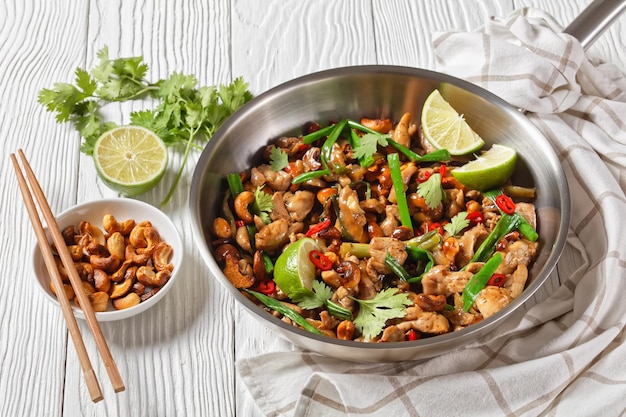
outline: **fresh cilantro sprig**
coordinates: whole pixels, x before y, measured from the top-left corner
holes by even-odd
[[[54,114],[58,123],[71,122],[82,138],[81,151],[91,156],[96,141],[103,133],[117,126],[115,122],[103,119],[101,108],[108,103],[141,100],[153,97],[155,108],[130,113],[130,124],[145,127],[155,132],[170,147],[182,145],[184,150],[183,162],[163,204],[167,204],[180,180],[191,148],[201,149],[204,143],[210,139],[220,125],[235,111],[252,98],[247,85],[241,78],[237,78],[229,85],[199,87],[195,76],[174,72],[167,78],[152,83],[145,78],[149,69],[142,56],[111,59],[106,46],[97,53],[100,62],[89,71],[80,68],[76,68],[74,83],[55,83],[52,89],[44,88],[39,92],[38,101]]]
[[[457,214],[450,219],[450,223],[444,224],[444,230],[448,232],[451,236],[455,236],[459,233],[464,229],[470,225],[470,221],[467,217],[468,213],[464,211]]]
[[[315,279],[312,283],[312,291],[302,292],[295,301],[297,301],[298,306],[305,309],[315,309],[320,307],[324,305],[327,300],[331,298],[332,294],[332,290],[322,282]]]
[[[383,147],[388,146],[388,141],[389,135],[386,135],[374,133],[365,133],[360,139],[359,143],[353,150],[353,157],[357,159],[363,159],[368,158],[372,156],[377,152],[377,148],[379,145]]]
[[[281,170],[289,165],[289,159],[287,153],[283,150],[277,147],[273,147],[270,153],[270,166],[273,171],[277,172]]]
[[[378,293],[373,299],[367,300],[362,300],[353,298],[359,305],[359,312],[353,322],[355,326],[366,340],[376,337],[383,329],[387,320],[404,317],[406,314],[406,307],[412,304],[407,294],[400,292],[395,288],[388,288]]]
[[[419,184],[417,192],[419,196],[424,198],[426,203],[430,209],[434,209],[443,201],[445,197],[445,193],[443,188],[441,184],[441,175],[438,173],[434,173],[425,181]]]
[[[272,212],[273,208],[272,196],[268,194],[263,191],[263,186],[258,186],[254,192],[254,197],[253,210],[261,219],[265,224],[269,224],[271,221],[269,214]]]

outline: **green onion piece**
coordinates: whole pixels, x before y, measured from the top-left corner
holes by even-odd
[[[406,281],[410,280],[410,275],[400,264],[397,259],[396,259],[387,252],[385,258],[385,263],[391,270],[394,274],[398,276],[401,280]]]
[[[525,237],[529,240],[533,242],[537,240],[539,236],[537,232],[531,224],[520,214],[516,211],[513,215],[518,218],[519,223],[517,227],[520,232]],[[484,196],[487,197],[495,203],[495,199],[503,192],[498,189],[493,189],[483,193]],[[503,212],[500,210],[501,214]]]
[[[507,234],[516,229],[519,224],[519,219],[521,216],[510,215],[503,213],[500,219],[494,228],[480,246],[470,261],[470,263],[475,262],[483,262],[487,260],[495,250],[495,247],[498,241]]]
[[[235,173],[231,173],[227,175],[227,180],[231,194],[233,198],[237,196],[239,194],[244,191],[243,185],[240,177],[239,174]]]
[[[329,134],[327,138],[321,148],[320,157],[322,163],[327,171],[332,172],[328,164],[331,158],[332,154],[332,149],[335,142],[336,142],[348,121],[344,120],[334,125],[332,130]]]
[[[303,143],[308,144],[310,144],[314,142],[322,137],[327,135],[330,131],[332,131],[335,126],[336,125],[330,125],[311,133],[304,136],[303,137]]]
[[[359,130],[363,132],[368,133],[379,135],[385,135],[381,133],[367,127],[355,121],[351,120],[347,120],[347,123],[349,127]]]
[[[330,300],[325,300],[325,306],[328,312],[335,317],[344,320],[353,320],[353,316],[352,311]]]
[[[410,149],[400,144],[392,139],[388,139],[388,143],[404,155],[413,162],[435,162],[450,161],[451,158],[448,150],[444,149],[439,149],[432,152],[424,155],[420,155],[414,152]]]
[[[419,275],[406,280],[410,283],[416,283],[420,282],[424,274],[425,274],[433,267],[434,263],[434,259],[432,255],[429,251],[422,248],[418,246],[408,246],[408,244],[406,248],[409,257],[410,259],[425,263],[422,273]]]
[[[502,257],[500,253],[495,253],[483,266],[480,271],[473,275],[466,285],[462,294],[463,308],[466,312],[470,309],[479,293],[485,286],[502,261]]]
[[[393,186],[395,190],[396,198],[401,222],[403,226],[407,227],[412,231],[414,230],[406,198],[400,167],[399,155],[396,153],[392,153],[387,156]]]
[[[310,171],[299,175],[292,179],[292,184],[297,184],[305,182],[311,179],[318,178],[330,174],[330,171],[326,169],[322,170],[314,171]]]
[[[360,143],[360,138],[354,129],[351,129],[350,132],[351,136],[350,137],[350,144],[353,149],[355,149]],[[373,155],[368,157],[363,157],[359,158],[359,163],[362,167],[366,168],[370,166],[374,163],[375,159],[374,161]]]
[[[267,274],[272,274],[274,269],[274,265],[272,260],[270,256],[264,251],[262,251],[261,253],[263,264],[264,262],[265,269]]]
[[[409,247],[415,247],[423,249],[431,252],[435,250],[440,244],[442,239],[437,230],[432,230],[422,235],[418,236],[404,242]]]
[[[355,256],[360,259],[365,258],[369,256],[369,244],[365,243],[343,242],[340,247],[340,254],[343,259],[348,253]]]
[[[267,307],[284,315],[306,330],[313,333],[321,335],[322,333],[316,328],[308,322],[298,313],[294,310],[286,306],[279,301],[273,298],[252,290],[244,289],[244,291],[254,296]]]

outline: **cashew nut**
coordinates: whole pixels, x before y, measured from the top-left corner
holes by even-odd
[[[111,279],[107,273],[99,269],[94,269],[93,274],[94,285],[97,290],[108,293],[111,287]]]
[[[125,236],[127,236],[135,226],[135,219],[130,219],[126,220],[120,223],[113,215],[109,214],[105,214],[103,218],[103,228],[108,234],[112,234],[118,232]]]
[[[222,239],[226,239],[232,237],[232,229],[230,223],[225,219],[221,217],[217,217],[213,223],[213,231],[216,237]]]
[[[171,275],[168,270],[164,270],[156,272],[152,267],[146,266],[142,266],[138,268],[136,277],[138,281],[148,287],[160,287],[164,285],[169,279]]]
[[[114,308],[118,310],[126,309],[134,306],[140,303],[140,298],[135,292],[129,292],[125,297],[116,299],[112,301]]]
[[[79,230],[82,235],[86,235],[90,237],[89,241],[97,243],[101,245],[105,245],[105,239],[104,235],[102,231],[99,227],[95,226],[88,222],[82,221],[79,225]]]
[[[254,202],[255,198],[253,192],[249,191],[243,191],[235,197],[233,204],[234,206],[234,210],[238,217],[246,223],[249,224],[253,222],[253,216],[250,212],[248,206]]]
[[[170,272],[173,270],[173,264],[170,263],[170,260],[173,253],[173,249],[170,245],[162,241],[157,243],[155,247],[152,255],[152,259],[154,266],[157,271],[161,271],[166,270]]]
[[[110,254],[115,256],[120,259],[124,259],[125,255],[125,240],[123,235],[119,232],[113,232],[106,241],[106,247],[110,253]]]

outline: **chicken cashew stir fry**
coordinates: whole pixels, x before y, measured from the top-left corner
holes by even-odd
[[[68,248],[94,311],[99,312],[107,311],[110,302],[115,309],[120,310],[132,307],[152,297],[166,284],[171,276],[174,266],[170,261],[173,253],[173,248],[161,238],[156,228],[148,221],[136,222],[133,218],[120,222],[110,213],[103,217],[102,225],[103,229],[86,221],[79,222],[77,229],[75,225],[68,226],[61,232]],[[55,255],[56,264],[64,283],[63,287],[69,299],[78,303],[67,272],[59,256]],[[54,292],[54,288],[51,284],[50,289]]]
[[[303,135],[278,138],[262,150],[263,162],[247,171],[227,176],[229,189],[212,227],[214,252],[230,282],[261,307],[285,321],[313,332],[342,339],[369,342],[410,341],[463,329],[495,314],[521,295],[528,279],[530,267],[538,252],[537,219],[532,201],[535,190],[506,183],[496,190],[482,191],[467,188],[450,173],[465,160],[451,158],[447,151],[432,149],[407,112],[394,127],[390,119],[362,119],[358,122],[346,120],[323,127],[316,123],[307,123]],[[314,249],[296,262],[313,264],[314,277],[299,276],[294,284],[280,277],[279,258],[288,254],[286,248],[305,238]]]

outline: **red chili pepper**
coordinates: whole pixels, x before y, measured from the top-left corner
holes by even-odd
[[[421,182],[425,182],[430,178],[431,174],[431,172],[429,171],[423,170],[425,171],[420,171],[420,173],[418,175],[418,181]]]
[[[330,219],[327,219],[322,222],[317,224],[317,225],[310,227],[310,229],[305,233],[306,237],[310,237],[319,232],[329,227],[331,223]]]
[[[321,252],[316,250],[312,250],[314,251],[309,252],[309,258],[316,267],[322,271],[329,271],[332,267],[332,261],[326,256]]]
[[[442,235],[444,234],[444,229],[440,222],[434,222],[427,225],[427,231],[437,230],[438,233]]]
[[[274,281],[269,279],[260,282],[257,284],[255,289],[260,292],[266,295],[270,295],[274,293],[276,288],[276,285]]]
[[[501,287],[505,284],[506,280],[506,276],[507,275],[498,273],[499,274],[494,274],[492,275],[487,283],[487,285]]]
[[[516,208],[515,204],[512,199],[508,196],[504,194],[501,194],[496,197],[495,202],[498,207],[505,213],[508,214],[512,214],[515,212]]]
[[[237,228],[245,226],[246,224],[244,220],[239,219],[235,221],[235,224]]]
[[[440,165],[439,169],[439,173],[443,179],[444,175],[445,176],[447,168],[446,165]]]
[[[418,336],[416,331],[412,329],[407,332],[407,340],[410,341],[414,341],[418,339]]]
[[[467,215],[467,220],[469,220],[471,224],[475,225],[483,222],[484,221],[484,217],[482,213],[483,212],[477,211],[473,212],[472,212]]]

